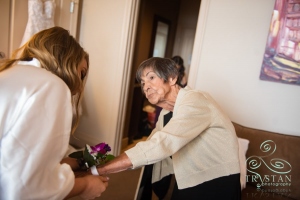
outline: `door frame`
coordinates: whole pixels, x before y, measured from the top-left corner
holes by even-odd
[[[131,67],[134,54],[133,55],[134,50],[136,35],[137,24],[139,11],[140,0],[133,0],[129,3],[131,3],[130,10],[126,15],[128,24],[130,26],[129,31],[128,38],[124,38],[126,45],[125,53],[124,74],[122,82],[122,90],[121,98],[123,100],[119,107],[119,114],[117,122],[117,134],[115,144],[116,152],[121,152],[122,141],[124,133],[123,132],[125,124],[126,119],[126,109],[129,92],[130,80]],[[195,39],[194,43],[189,75],[188,80],[188,85],[192,88],[196,86],[198,70],[198,66],[200,65],[201,61],[201,53],[204,36],[208,14],[209,7],[211,0],[202,0],[200,3],[200,8],[198,16]]]
[[[126,114],[130,83],[131,69],[134,52],[135,41],[136,37],[136,33],[138,18],[140,4],[140,0],[129,0],[130,6],[128,6],[124,16],[125,20],[125,26],[129,26],[127,34],[123,34],[122,44],[125,45],[124,49],[125,49],[123,61],[124,73],[123,73],[120,99],[120,104],[118,110],[117,122],[116,127],[116,135],[114,144],[115,152],[120,153],[122,149],[122,144],[123,140],[124,130],[126,119]]]

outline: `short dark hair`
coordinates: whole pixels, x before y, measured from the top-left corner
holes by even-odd
[[[141,77],[144,70],[144,69],[149,68],[153,69],[154,73],[157,74],[158,77],[161,78],[166,82],[170,79],[168,78],[178,78],[179,73],[175,62],[171,59],[167,58],[153,57],[142,62],[138,68],[136,74],[136,78],[139,83],[141,83]],[[177,85],[178,83],[178,79],[176,83]]]

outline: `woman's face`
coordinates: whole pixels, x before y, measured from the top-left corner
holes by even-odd
[[[88,67],[87,62],[85,58],[83,58],[80,62],[77,69],[78,76],[79,76],[82,82],[83,82],[86,76],[88,71]],[[76,95],[79,91],[74,91],[73,90],[72,95]]]
[[[87,74],[88,69],[87,62],[85,58],[83,58],[79,64],[77,71],[78,71],[78,76],[81,77],[82,82]]]
[[[164,80],[158,77],[151,68],[145,68],[142,74],[141,79],[141,85],[146,97],[151,104],[156,104],[159,102],[164,100],[170,91],[171,89],[171,85],[170,81],[165,83]]]

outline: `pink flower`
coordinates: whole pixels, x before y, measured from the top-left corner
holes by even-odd
[[[91,146],[92,152],[90,153],[100,153],[104,155],[105,154],[110,151],[111,151],[111,149],[109,145],[105,143],[101,143],[94,146]]]

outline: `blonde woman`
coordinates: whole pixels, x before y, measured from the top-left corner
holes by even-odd
[[[71,159],[63,159],[68,147],[69,138],[78,125],[78,107],[83,91],[89,67],[89,59],[88,55],[67,30],[60,27],[54,27],[42,31],[36,34],[23,46],[15,52],[12,58],[0,61],[0,180],[0,199],[64,199],[78,195],[84,199],[92,199],[100,195],[107,187],[108,177],[90,175],[76,179],[72,170],[78,168],[76,161]],[[73,117],[72,107],[77,109]]]

